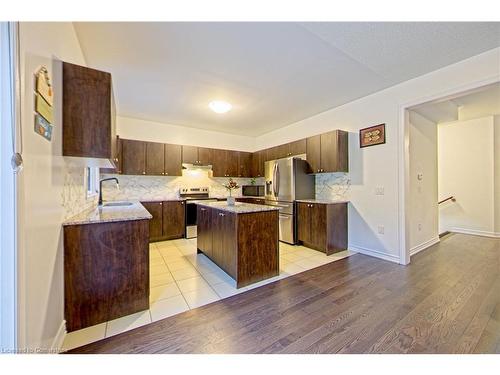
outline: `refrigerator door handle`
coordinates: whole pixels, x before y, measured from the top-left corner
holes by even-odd
[[[279,166],[277,162],[276,167],[276,194],[277,198],[279,196],[280,186],[280,175]]]
[[[273,167],[273,193],[276,198],[277,194],[277,189],[276,191],[277,182],[276,178],[277,174],[276,175],[277,169],[277,164],[275,163]]]

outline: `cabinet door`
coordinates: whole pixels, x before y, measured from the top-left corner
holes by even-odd
[[[291,155],[289,149],[289,145],[288,143],[286,144],[280,145],[276,147],[276,155],[275,155],[277,159],[281,158],[285,158]]]
[[[122,168],[123,174],[134,175],[142,175],[146,174],[146,151],[145,142],[133,140],[126,140],[124,139],[121,141],[122,145]]]
[[[223,243],[222,228],[223,224],[222,221],[222,217],[219,215],[221,211],[216,209],[210,209],[210,215],[212,235],[212,246],[210,254],[210,258],[216,263],[219,264],[221,256]]]
[[[337,130],[322,134],[321,135],[321,172],[335,172],[348,171],[348,132]]]
[[[289,152],[290,156],[297,155],[306,154],[306,139],[303,139],[289,143]]]
[[[326,251],[327,229],[327,211],[327,205],[323,204],[310,204],[311,222],[310,243],[316,247],[322,249]]]
[[[118,135],[115,141],[115,145],[114,149],[115,153],[113,157],[113,163],[115,164],[115,168],[100,168],[100,173],[118,174],[122,173],[122,169],[121,162],[122,160],[121,141]]]
[[[162,224],[163,220],[162,207],[162,202],[141,202],[146,209],[153,217],[149,222],[149,232],[150,242],[158,240],[162,238]]]
[[[297,205],[297,230],[298,240],[305,242],[310,243],[311,239],[310,237],[311,227],[311,204],[306,203],[302,203],[298,202]]]
[[[266,160],[264,161],[276,160],[278,155],[278,148],[276,147],[271,147],[273,148],[266,149]]]
[[[263,150],[258,152],[259,156],[258,175],[258,177],[264,177],[265,175],[265,153]]]
[[[198,147],[192,146],[182,146],[182,162],[184,163],[197,164],[198,162]]]
[[[182,176],[182,146],[178,145],[170,144],[165,144],[165,167],[164,171],[165,175],[170,176]]]
[[[146,142],[146,175],[164,175],[164,169],[165,155],[164,144],[160,143],[150,142]]]
[[[226,153],[226,175],[229,177],[238,177],[240,173],[239,162],[239,152],[237,151],[232,151],[228,150]]]
[[[210,209],[205,207],[197,206],[197,246],[204,254],[211,258],[212,252],[212,235],[213,235],[211,227],[211,216]]]
[[[226,163],[226,150],[214,149],[212,153],[213,160],[212,169],[214,178],[215,177],[225,177],[227,168]]]
[[[251,169],[252,167],[252,154],[248,152],[239,152],[239,177],[252,177]]]
[[[198,162],[203,165],[207,165],[212,164],[212,149],[199,147],[198,150]]]
[[[234,278],[237,276],[237,239],[236,218],[237,214],[221,211],[220,214],[220,234],[222,237],[220,251],[218,255],[219,259],[219,264],[222,269]]]
[[[310,137],[306,139],[307,160],[310,166],[313,173],[319,173],[321,166],[321,135]]]
[[[185,205],[183,201],[164,201],[163,204],[163,238],[168,239],[180,238],[184,237],[185,227]]]

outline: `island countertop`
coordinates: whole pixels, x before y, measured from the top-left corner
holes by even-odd
[[[106,205],[89,210],[84,211],[70,218],[63,222],[63,226],[114,222],[138,220],[151,219],[152,215],[148,212],[140,202],[130,201],[131,204],[126,206],[106,206]]]
[[[247,213],[257,212],[272,211],[277,211],[281,208],[274,206],[270,206],[255,204],[248,203],[236,202],[234,206],[229,206],[224,200],[220,202],[207,202],[205,203],[201,202],[196,205],[214,208],[221,210],[238,214]]]

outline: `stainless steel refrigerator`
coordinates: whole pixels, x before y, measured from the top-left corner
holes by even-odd
[[[292,244],[296,244],[296,213],[294,201],[302,199],[315,199],[315,180],[314,175],[308,175],[309,167],[304,155],[279,159],[265,162],[265,196],[266,204],[275,205],[280,207],[279,218],[279,240]]]

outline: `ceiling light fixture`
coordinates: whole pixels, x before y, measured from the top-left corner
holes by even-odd
[[[216,113],[217,113],[221,114],[226,113],[232,109],[232,105],[229,103],[224,101],[216,100],[209,103],[209,108]]]

